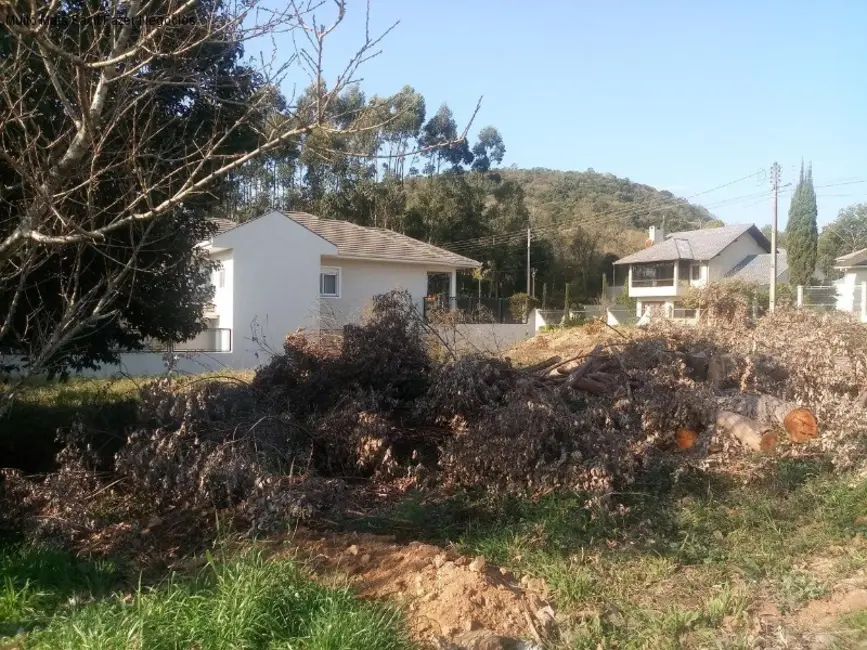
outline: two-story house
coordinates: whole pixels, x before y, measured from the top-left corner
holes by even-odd
[[[618,260],[614,264],[628,268],[628,296],[637,299],[637,315],[642,316],[649,310],[668,316],[674,316],[680,307],[681,300],[690,288],[730,278],[736,278],[761,284],[770,284],[771,248],[770,242],[754,224],[744,224],[666,234],[659,227],[650,227],[647,248]],[[787,267],[785,251],[777,249],[777,282],[787,282]]]

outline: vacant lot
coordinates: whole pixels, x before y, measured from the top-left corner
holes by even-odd
[[[0,633],[8,647],[332,648],[427,647],[458,649],[792,648],[853,650],[867,644],[867,483],[864,478],[864,406],[858,399],[866,358],[862,330],[804,314],[781,315],[747,332],[616,333],[599,326],[541,336],[513,351],[512,362],[526,366],[555,355],[570,366],[518,369],[501,359],[431,360],[398,313],[387,312],[380,322],[350,332],[339,349],[325,350],[297,337],[287,341],[286,352],[255,376],[161,381],[140,391],[135,382],[30,386],[12,413],[18,439],[26,439],[27,426],[73,433],[59,468],[44,481],[6,473],[6,505],[29,507],[0,556]],[[769,394],[815,408],[821,435],[798,442],[778,426],[779,445],[759,454],[714,427],[714,412],[725,391]],[[721,381],[686,373],[702,357],[727,359]],[[694,446],[681,449],[678,427],[695,426]]]
[[[181,562],[173,575],[152,576],[144,587],[124,557],[79,560],[63,552],[8,543],[0,555],[0,631],[10,647],[55,648],[398,648],[411,646],[393,606],[402,606],[414,629],[426,629],[414,639],[416,646],[433,636],[430,627],[418,627],[414,611],[461,624],[472,616],[499,618],[442,582],[422,593],[413,590],[430,563],[412,564],[413,539],[436,545],[453,556],[484,557],[488,564],[508,568],[518,589],[531,593],[537,606],[551,605],[556,623],[547,630],[518,625],[530,641],[536,632],[548,648],[857,648],[867,641],[867,484],[852,477],[832,476],[816,461],[783,462],[778,464],[763,485],[746,488],[695,474],[674,484],[670,476],[655,477],[623,500],[628,509],[619,514],[588,510],[580,499],[551,496],[535,500],[476,498],[467,494],[430,502],[413,493],[373,516],[336,522],[329,530],[284,536],[254,551],[220,546],[216,556]],[[476,595],[496,605],[493,586],[473,584]],[[351,590],[388,600],[369,605],[351,596]],[[368,533],[386,534],[389,545]],[[382,572],[385,561],[400,570]],[[392,584],[371,582],[386,576]],[[317,574],[323,587],[310,581]]]

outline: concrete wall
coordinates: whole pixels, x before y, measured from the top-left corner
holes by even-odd
[[[756,254],[755,255],[767,253],[749,233],[744,233],[728,246],[717,256],[709,261],[707,282],[713,282],[722,280],[727,272],[749,255]]]
[[[119,364],[110,364],[95,370],[83,370],[75,376],[105,378],[121,376],[157,376],[165,374],[167,370],[166,359],[162,353],[140,352],[122,353]],[[236,368],[232,363],[234,355],[227,353],[176,353],[172,371],[182,374],[198,374],[208,372],[217,372],[224,370]],[[14,363],[20,360],[14,357],[3,357],[0,361]],[[237,369],[245,369],[245,366],[237,366]]]
[[[427,293],[428,283],[428,269],[422,265],[342,259],[334,256],[323,256],[321,260],[321,268],[340,268],[340,298],[322,297],[320,304],[320,314],[322,327],[328,329],[338,328],[348,323],[358,322],[369,307],[374,296],[385,293],[393,289],[404,289],[410,292],[418,310],[422,314],[423,300]]]
[[[504,352],[515,345],[534,336],[535,332],[535,327],[531,318],[531,322],[524,324],[460,324],[454,327],[444,328],[438,328],[438,332],[449,345],[458,351],[464,353],[475,352],[497,354]]]
[[[232,310],[233,348],[229,366],[236,368],[254,367],[260,361],[264,347],[280,351],[285,335],[301,327],[318,329],[320,308],[319,289],[320,262],[323,255],[336,255],[336,246],[276,211],[215,237],[213,247],[232,249]]]

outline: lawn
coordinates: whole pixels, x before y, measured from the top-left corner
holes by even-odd
[[[204,568],[191,575],[171,575],[157,585],[126,587],[116,567],[109,563],[90,563],[54,550],[14,545],[0,550],[0,648],[100,650],[139,648],[150,650],[193,648],[200,650],[292,650],[397,650],[411,647],[396,610],[356,599],[349,590],[322,586],[311,580],[300,564],[291,559],[268,558],[253,548],[228,556],[208,557]]]
[[[400,532],[405,538],[422,538],[442,544],[454,543],[463,554],[481,555],[526,577],[543,579],[566,624],[553,647],[578,649],[681,648],[756,648],[773,635],[788,639],[789,647],[800,648],[799,626],[819,623],[798,619],[804,604],[830,596],[843,581],[858,576],[867,588],[863,573],[867,558],[867,482],[833,474],[822,463],[811,461],[780,461],[762,484],[744,487],[727,480],[697,474],[674,482],[671,475],[655,475],[623,498],[628,510],[614,514],[587,508],[579,497],[549,496],[535,501],[481,498],[462,495],[436,503],[411,498],[384,516],[346,523],[375,532]],[[866,614],[842,611],[827,624],[835,643],[826,647],[848,648],[867,640]]]
[[[109,454],[123,441],[126,431],[136,424],[140,388],[154,377],[88,378],[77,377],[66,381],[33,379],[15,397],[11,411],[0,422],[3,434],[0,438],[0,459],[14,459],[14,467],[29,472],[44,472],[51,468],[54,455],[60,447],[57,443],[57,436],[78,420],[82,421],[94,435],[96,444]],[[252,378],[252,371],[232,371],[184,377],[184,381],[199,381],[221,377],[231,380],[247,381]]]

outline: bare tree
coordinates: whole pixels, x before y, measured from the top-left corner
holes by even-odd
[[[193,210],[200,199],[214,194],[232,171],[293,140],[320,133],[325,137],[374,131],[401,117],[395,113],[362,110],[347,118],[333,119],[338,96],[357,79],[358,68],[377,54],[383,34],[371,35],[367,22],[357,50],[326,78],[325,47],[347,14],[346,0],[290,0],[284,9],[271,9],[259,0],[244,0],[231,6],[221,0],[110,0],[72,4],[65,0],[0,0],[0,354],[25,356],[18,373],[23,377],[45,371],[63,350],[124,316],[121,307],[166,263],[154,254],[174,237],[159,222]],[[238,46],[256,39],[274,44],[270,61],[260,54],[257,61],[238,64]],[[56,281],[50,290],[60,292],[58,310],[40,307],[38,279],[51,276]],[[288,54],[278,51],[276,37],[293,44]],[[308,88],[284,99],[279,88]],[[189,238],[202,232],[188,229]]]

